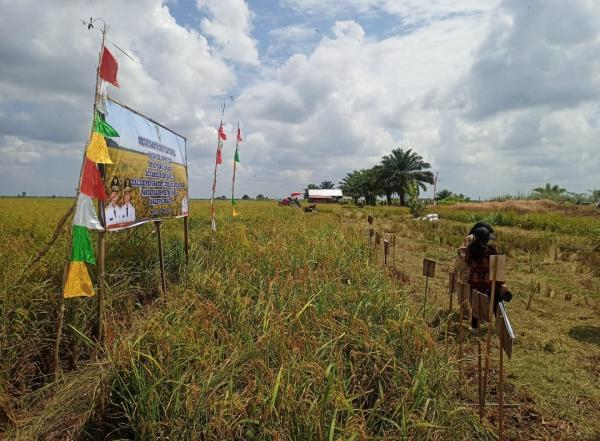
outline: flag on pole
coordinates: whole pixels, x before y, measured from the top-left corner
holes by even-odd
[[[90,197],[105,201],[108,198],[101,176],[95,163],[86,157],[80,187],[80,192]]]
[[[110,158],[105,138],[100,134],[98,132],[94,132],[91,137],[88,143],[86,151],[86,157],[95,163],[112,164],[112,160]]]
[[[222,123],[221,123],[219,128],[218,131],[219,139],[224,140],[228,139],[227,138],[225,133],[224,130]]]
[[[99,71],[99,75],[101,79],[108,82],[112,84],[116,87],[120,87],[119,86],[117,79],[118,63],[116,59],[108,49],[104,46]]]
[[[94,131],[106,137],[118,137],[120,136],[116,130],[105,121],[100,112],[96,112],[94,120]]]
[[[239,163],[240,161],[239,150],[236,148],[234,156],[234,161]]]
[[[223,145],[221,141],[222,140],[219,140],[216,155],[216,163],[220,165],[221,163],[222,165],[222,149]]]
[[[241,132],[239,127],[238,126],[237,135],[237,140],[238,142],[242,142],[243,140],[241,136]]]
[[[87,269],[86,263],[95,264],[96,260],[89,235],[88,229],[104,230],[97,216],[93,202],[90,196],[80,193],[78,199],[72,226],[72,245],[70,261],[63,293],[65,298],[86,296],[89,297],[95,295],[94,288]]]

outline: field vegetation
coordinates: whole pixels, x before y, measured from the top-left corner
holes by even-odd
[[[466,341],[466,357],[459,361],[452,327],[447,339],[447,272],[452,268],[455,247],[461,242],[472,219],[502,213],[518,222],[533,215],[556,219],[557,229],[547,231],[541,217],[527,229],[518,223],[499,227],[498,239],[509,258],[510,287],[516,295],[509,308],[518,336],[512,360],[507,363],[509,378],[509,439],[596,439],[600,432],[599,346],[600,342],[598,255],[597,219],[585,212],[565,213],[552,208],[521,211],[492,206],[478,210],[468,206],[443,207],[438,224],[414,220],[403,207],[330,206],[311,214],[270,202],[239,201],[240,218],[231,219],[228,202],[218,203],[218,232],[214,241],[210,239],[208,202],[192,201],[190,225],[191,248],[189,265],[184,260],[182,221],[166,221],[162,227],[169,292],[161,294],[154,229],[151,225],[109,234],[107,264],[107,307],[106,344],[100,347],[93,338],[96,299],[69,299],[66,304],[60,380],[52,383],[48,377],[63,264],[67,255],[67,234],[63,234],[46,257],[30,269],[27,264],[47,240],[71,199],[0,199],[0,429],[7,439],[253,439],[258,440],[361,439],[495,440],[493,407],[480,424],[474,405],[473,343]],[[384,268],[380,256],[367,246],[366,214],[373,213],[377,231],[397,237],[396,264]],[[439,260],[436,278],[431,282],[431,300],[423,319],[421,261],[424,256]],[[535,294],[530,309],[525,308],[532,288]],[[577,224],[577,234],[568,230]]]

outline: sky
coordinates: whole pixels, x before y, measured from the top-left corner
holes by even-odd
[[[480,199],[511,193],[526,193],[549,182],[579,193],[600,186],[600,2],[593,0],[317,0],[141,0],[69,1],[0,0],[0,195],[74,195],[83,152],[90,130],[96,67],[101,36],[97,29],[88,30],[80,20],[100,17],[109,24],[108,47],[118,57],[120,89],[109,87],[109,95],[186,136],[191,197],[210,196],[221,103],[226,102],[225,129],[230,134],[223,151],[225,161],[218,171],[217,195],[229,195],[236,125],[240,123],[243,138],[236,187],[239,195],[280,197],[327,179],[337,183],[350,171],[373,166],[394,148],[414,149],[439,175],[439,187]],[[113,44],[129,53],[133,61],[120,52]]]

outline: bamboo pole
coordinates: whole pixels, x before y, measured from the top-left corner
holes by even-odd
[[[215,237],[216,227],[216,216],[214,200],[215,200],[216,184],[217,178],[218,156],[218,152],[221,140],[220,138],[220,134],[218,131],[217,136],[217,152],[216,152],[214,169],[211,199],[210,208],[211,206],[211,241],[214,241]],[[226,104],[224,100],[222,108],[222,113],[219,127],[221,128],[222,126],[224,114]]]
[[[57,381],[60,370],[60,362],[59,358],[60,348],[60,344],[62,333],[62,329],[64,317],[64,297],[63,292],[67,277],[69,265],[69,258],[67,258],[63,267],[63,271],[60,295],[59,298],[59,304],[57,316],[56,331],[53,354],[53,360],[50,374],[53,382]]]
[[[234,215],[235,211],[235,180],[236,176],[237,164],[236,158],[239,146],[239,140],[236,132],[236,144],[233,163],[232,187],[231,191],[232,211],[232,216]],[[239,121],[237,126],[238,132],[239,134]]]

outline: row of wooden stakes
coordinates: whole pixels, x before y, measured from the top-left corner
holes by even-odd
[[[459,362],[463,360],[464,324],[465,317],[478,319],[478,323],[476,336],[478,351],[477,359],[479,412],[480,419],[483,419],[486,402],[488,375],[490,368],[490,358],[492,327],[490,323],[494,322],[500,345],[499,364],[498,407],[498,439],[503,440],[504,392],[504,353],[511,359],[515,335],[509,319],[505,305],[502,301],[494,302],[496,282],[505,280],[506,255],[501,256],[491,256],[490,265],[490,280],[492,284],[492,293],[488,295],[471,289],[469,285],[459,280],[458,274],[453,271],[449,273],[449,311],[446,332],[446,343],[452,319],[453,307],[453,296],[457,296],[459,307],[458,339],[459,345]],[[376,256],[383,241],[383,264],[387,266],[390,255],[390,245],[392,250],[391,255],[392,262],[395,266],[396,235],[392,235],[391,239],[384,239],[382,235],[373,229],[373,218],[370,214],[368,218],[369,228],[369,247],[375,246]],[[424,258],[423,263],[423,276],[425,276],[425,286],[423,308],[423,316],[426,309],[429,277],[435,278],[436,260]],[[487,334],[485,341],[485,358],[482,349],[481,323],[488,323]],[[498,304],[494,309],[494,303]]]

